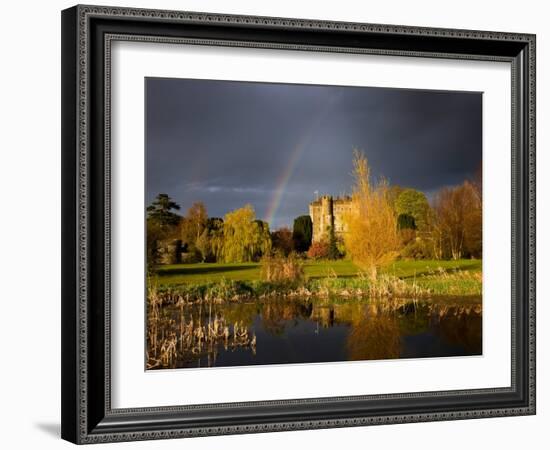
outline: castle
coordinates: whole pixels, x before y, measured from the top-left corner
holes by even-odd
[[[342,237],[346,230],[346,226],[344,222],[344,214],[348,213],[352,211],[352,201],[351,197],[347,196],[333,198],[333,196],[325,195],[318,198],[309,204],[309,214],[311,218],[313,226],[312,242],[316,242],[327,236],[328,231],[333,227],[336,237]]]

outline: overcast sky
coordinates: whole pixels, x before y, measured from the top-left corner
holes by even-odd
[[[177,79],[146,78],[146,198],[148,205],[158,193],[166,193],[182,206],[182,214],[197,200],[205,203],[209,216],[223,217],[226,213],[247,203],[253,204],[258,218],[269,220],[271,229],[286,225],[291,226],[294,218],[308,212],[308,205],[317,195],[350,193],[352,184],[352,152],[355,147],[364,150],[375,176],[384,175],[391,183],[423,190],[429,197],[439,188],[460,183],[473,175],[481,162],[482,134],[482,95],[478,93],[431,91],[378,88],[299,85]]]

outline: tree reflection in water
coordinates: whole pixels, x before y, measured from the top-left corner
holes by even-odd
[[[357,314],[353,316],[351,327],[346,344],[350,360],[366,360],[399,358],[400,352],[400,331],[398,321],[395,313],[383,310],[378,304],[373,303],[365,307],[363,315]]]
[[[309,298],[301,300],[297,299],[249,303],[167,306],[154,316],[149,316],[147,331],[147,369],[262,364],[278,364],[290,362],[312,362],[313,355],[320,355],[318,361],[339,361],[389,359],[405,357],[464,355],[481,354],[481,325],[482,309],[480,299],[413,302],[409,300],[366,301],[350,300],[342,302],[319,301]],[[422,338],[415,345],[410,344],[410,338]],[[418,345],[424,345],[424,349],[417,349]]]

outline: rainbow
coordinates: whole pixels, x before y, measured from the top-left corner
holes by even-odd
[[[264,219],[271,226],[276,213],[279,207],[287,185],[301,156],[308,145],[315,129],[319,126],[327,114],[332,104],[335,103],[340,96],[340,92],[330,97],[323,108],[322,107],[312,119],[310,125],[302,135],[294,148],[286,165],[277,180],[276,187],[269,203]]]
[[[274,217],[280,205],[284,193],[289,180],[294,171],[295,167],[308,143],[310,139],[310,133],[304,135],[297,145],[294,148],[287,164],[277,180],[276,187],[269,203],[265,217],[265,221],[271,225]]]

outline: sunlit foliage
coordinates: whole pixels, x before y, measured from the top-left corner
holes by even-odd
[[[367,271],[371,279],[376,279],[378,269],[392,261],[396,256],[401,244],[397,228],[397,219],[387,196],[388,187],[387,182],[383,179],[374,186],[370,181],[370,169],[366,156],[361,152],[355,149],[353,163],[354,169],[353,173],[355,182],[352,197],[353,206],[352,211],[345,216],[348,231],[344,236],[347,253],[355,263]]]
[[[265,254],[271,250],[271,240],[267,223],[256,220],[255,212],[252,206],[248,204],[242,208],[237,209],[225,215],[223,229],[223,248],[222,253],[223,261],[227,263],[252,261],[259,256]]]

